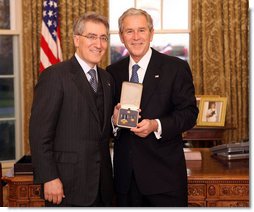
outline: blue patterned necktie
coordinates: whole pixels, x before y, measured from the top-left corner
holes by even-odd
[[[133,82],[138,83],[139,81],[138,75],[137,72],[140,67],[138,64],[136,64],[132,66],[132,75],[130,81],[131,82]]]
[[[96,78],[96,71],[94,69],[90,69],[88,72],[88,73],[91,77],[90,81],[88,82],[90,83],[92,88],[93,88],[94,92],[97,92],[97,88],[98,86]]]

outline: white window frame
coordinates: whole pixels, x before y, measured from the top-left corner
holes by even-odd
[[[23,87],[21,83],[22,81],[23,83],[22,76],[23,71],[22,52],[22,0],[10,0],[10,17],[11,23],[10,29],[0,29],[0,35],[9,35],[13,36],[13,75],[2,75],[1,78],[14,78],[14,109],[15,113],[14,118],[0,118],[1,121],[10,121],[15,120],[15,159],[11,160],[1,161],[4,174],[8,169],[12,167],[17,160],[21,158],[24,153],[24,149],[22,133],[23,131],[22,126],[23,96]]]
[[[177,34],[185,33],[189,34],[189,54],[188,52],[189,58],[191,57],[190,52],[191,52],[190,49],[191,30],[191,0],[188,0],[188,29],[163,29],[157,30],[159,29],[154,29],[154,34]],[[114,35],[119,33],[119,31],[117,30],[110,30],[110,35]],[[163,0],[157,0],[161,2],[161,11],[163,11]],[[137,5],[136,1],[138,0],[134,0],[134,5],[135,9]],[[163,23],[163,15],[161,12],[161,23]],[[110,62],[110,58],[111,54],[109,54],[109,60]],[[176,1],[178,0],[174,0]],[[110,14],[110,11],[109,12]]]

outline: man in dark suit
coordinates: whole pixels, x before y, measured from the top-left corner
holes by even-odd
[[[107,67],[107,71],[109,71],[115,80],[115,109],[113,119],[115,125],[120,106],[121,87],[123,81],[133,81],[138,79],[138,82],[143,84],[143,90],[140,109],[141,109],[139,122],[136,127],[131,129],[119,128],[114,143],[114,180],[116,191],[117,206],[153,206],[176,207],[183,207],[187,206],[187,177],[185,159],[183,149],[182,133],[195,125],[198,112],[196,105],[195,94],[191,71],[187,62],[175,57],[168,56],[160,53],[150,47],[154,32],[152,19],[150,15],[143,10],[131,8],[123,13],[119,20],[119,32],[121,41],[129,51],[130,56]],[[137,73],[139,75],[134,77],[136,71],[131,69],[135,64],[139,65]]]
[[[77,19],[74,25],[74,42],[76,49],[75,55],[70,59],[52,66],[44,70],[41,75],[35,89],[34,101],[32,107],[30,123],[30,140],[35,183],[39,183],[43,184],[44,190],[44,195],[47,206],[110,206],[113,192],[112,166],[109,148],[109,138],[112,130],[110,119],[113,113],[112,94],[113,81],[109,73],[97,66],[105,53],[108,45],[108,34],[109,26],[106,18],[95,13],[88,13]]]

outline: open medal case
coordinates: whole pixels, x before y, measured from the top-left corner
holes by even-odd
[[[121,97],[120,101],[121,105],[121,107],[119,111],[117,122],[117,126],[127,128],[137,127],[136,126],[138,122],[139,113],[138,109],[140,108],[141,97],[142,95],[143,85],[139,83],[128,82],[126,81],[122,83]]]

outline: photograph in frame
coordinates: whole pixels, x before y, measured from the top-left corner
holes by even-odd
[[[197,120],[197,124],[198,123],[201,117],[201,111],[200,113],[201,109],[200,105],[201,99],[206,98],[204,99],[208,98],[212,98],[216,97],[217,98],[221,96],[217,95],[195,95],[196,99],[196,106],[198,107],[199,111],[199,112]]]
[[[225,97],[204,97],[200,99],[200,105],[199,109],[200,109],[198,122],[197,125],[198,126],[224,126],[225,124],[226,109],[227,103],[227,98]]]

